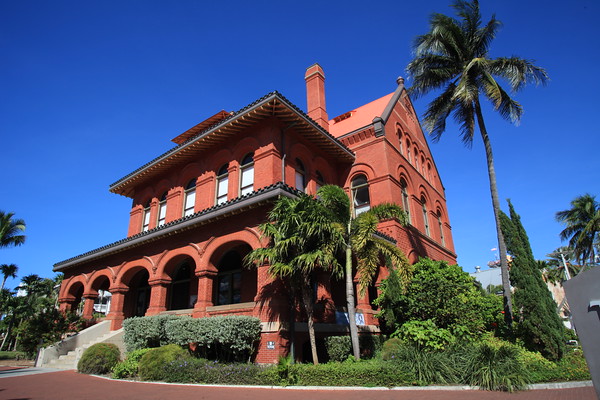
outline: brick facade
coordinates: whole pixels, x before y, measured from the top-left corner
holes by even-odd
[[[395,220],[383,221],[379,231],[394,239],[412,262],[422,257],[456,261],[442,182],[401,79],[396,92],[328,121],[325,102],[323,69],[316,63],[306,72],[308,115],[275,91],[235,113],[220,112],[174,139],[177,146],[113,184],[109,190],[133,199],[127,238],[57,264],[54,269],[65,274],[58,299],[62,310],[74,309],[84,299],[83,316],[90,319],[99,290],[108,290],[112,295],[111,310],[107,317],[112,321],[112,329],[120,328],[124,319],[133,316],[175,312],[201,318],[219,315],[253,315],[264,323],[256,361],[270,363],[289,350],[289,304],[280,282],[270,277],[265,266],[254,269],[243,268],[241,260],[251,250],[266,245],[257,228],[278,196],[294,196],[294,188],[314,195],[321,184],[337,184],[351,194],[352,181],[359,177],[366,178],[370,205],[391,201],[409,209],[411,224],[405,227]],[[317,294],[316,322],[318,337],[346,333],[346,326],[336,324],[336,314],[344,309],[343,283],[321,273]],[[364,331],[378,331],[371,302],[376,293],[371,289],[365,296],[357,297],[357,309],[366,317]],[[305,318],[298,312],[296,348],[303,348]],[[376,286],[387,274],[384,268],[378,273]]]

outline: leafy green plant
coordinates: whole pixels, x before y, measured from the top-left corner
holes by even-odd
[[[409,321],[403,324],[393,335],[393,337],[398,337],[409,344],[415,345],[418,348],[424,350],[442,350],[456,341],[455,337],[448,329],[438,328],[432,320],[427,320],[423,321]]]
[[[395,347],[394,351],[389,355],[391,364],[413,376],[416,382],[421,385],[434,384],[442,384],[453,383],[457,381],[457,369],[453,362],[450,352],[438,351],[425,351],[413,345],[407,344],[403,344]]]
[[[89,374],[108,374],[112,369],[120,360],[120,351],[116,345],[109,343],[97,343],[85,350],[77,365],[77,372]]]
[[[171,344],[157,348],[154,348],[144,354],[139,361],[138,366],[139,377],[143,380],[165,380],[169,379],[165,368],[168,364],[173,362],[188,361],[191,357],[186,349],[185,351],[181,346],[174,344]]]
[[[171,315],[157,315],[145,317],[134,317],[126,319],[123,323],[124,333],[124,340],[127,351],[130,352],[138,349],[158,347],[164,345],[169,344],[165,330],[165,326],[168,321],[175,320],[181,317]]]
[[[277,373],[279,378],[280,384],[284,386],[293,385],[297,384],[298,380],[298,376],[292,368],[294,364],[291,355],[285,356],[280,356],[278,361],[277,368]]]
[[[352,354],[352,345],[350,336],[330,336],[325,339],[325,343],[330,362],[331,361],[343,362]],[[371,359],[376,353],[380,351],[382,346],[382,336],[378,335],[361,335],[359,338],[361,353],[361,357],[365,359]]]
[[[139,361],[144,354],[145,354],[152,349],[147,348],[135,350],[127,354],[126,358],[122,361],[117,364],[113,367],[112,372],[113,378],[120,379],[129,377],[133,377],[137,376],[138,372]]]
[[[506,345],[494,346],[488,343],[481,343],[468,347],[463,361],[464,365],[462,381],[467,384],[474,385],[486,390],[497,390],[513,392],[513,391],[523,389],[529,381],[529,377],[524,365],[519,358],[519,350],[516,346]]]

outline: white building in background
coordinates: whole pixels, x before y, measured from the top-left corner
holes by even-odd
[[[471,276],[482,285],[482,288],[485,289],[490,285],[496,286],[498,285],[502,285],[501,268],[492,268],[482,271],[480,266],[475,266],[476,271],[474,273],[470,273],[470,277]]]

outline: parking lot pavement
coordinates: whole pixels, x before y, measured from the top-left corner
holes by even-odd
[[[0,381],[0,399],[21,399],[44,400],[83,399],[164,400],[186,398],[209,400],[247,400],[251,399],[272,400],[281,400],[282,396],[287,400],[363,400],[367,399],[388,400],[463,400],[500,400],[504,399],[517,400],[597,400],[593,387],[581,387],[561,389],[532,390],[514,393],[493,392],[473,390],[420,390],[358,389],[330,390],[324,389],[224,387],[136,382],[111,380],[99,377],[80,374],[74,371],[56,371],[33,369],[12,370],[13,375],[6,374]]]

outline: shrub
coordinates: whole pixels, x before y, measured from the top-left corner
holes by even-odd
[[[133,377],[137,376],[138,372],[139,361],[144,354],[145,354],[152,349],[147,348],[135,350],[127,354],[127,356],[125,360],[116,364],[112,371],[113,378],[122,379],[122,378]]]
[[[123,323],[124,333],[124,340],[126,348],[128,352],[144,348],[151,348],[169,344],[165,328],[167,322],[181,317],[172,315],[156,315],[145,317],[135,317],[126,319]]]
[[[305,386],[384,386],[389,387],[403,385],[411,385],[415,383],[415,378],[408,372],[400,368],[393,363],[385,362],[378,360],[365,360],[357,362],[346,361],[342,363],[332,362],[325,364],[314,365],[310,364],[296,364],[290,367],[291,373],[297,377],[297,384]]]
[[[330,336],[325,339],[325,342],[328,356],[330,361],[335,361],[340,362],[346,360],[352,353],[352,345],[350,336]],[[359,345],[361,352],[361,358],[366,359],[372,358],[377,352],[381,350],[382,344],[382,336],[378,335],[361,335],[359,338]]]
[[[220,316],[216,317],[196,319],[187,317],[169,321],[166,325],[167,338],[169,342],[184,345],[195,342],[198,346],[196,353],[203,358],[216,359],[222,361],[248,361],[251,357],[255,350],[255,343],[260,339],[261,323],[258,318],[246,316]]]
[[[244,363],[220,363],[203,359],[197,359],[192,358],[171,361],[164,366],[165,380],[169,382],[184,382],[210,384],[249,385],[275,385],[279,384],[279,378],[276,372],[276,367],[272,366],[266,366]]]
[[[425,350],[442,350],[456,341],[455,337],[448,329],[438,328],[432,320],[419,321],[413,320],[405,323],[392,335],[395,337],[399,337],[404,341],[415,346],[420,349]]]
[[[457,368],[461,368],[461,366],[456,366],[452,357],[452,353],[447,351],[425,351],[413,345],[406,344],[392,346],[388,345],[389,350],[386,355],[395,367],[404,371],[414,378],[417,383],[421,385],[432,384],[444,384],[457,382],[458,378]]]
[[[191,358],[187,350],[184,350],[181,346],[174,344],[170,344],[158,348],[154,348],[144,354],[139,361],[138,368],[139,377],[143,380],[167,380],[168,376],[166,373],[165,366],[174,361],[183,361],[188,360]]]
[[[398,338],[391,338],[383,343],[382,354],[382,360],[390,360],[396,357],[401,347],[405,345],[402,340]]]
[[[89,374],[108,374],[114,366],[120,361],[120,351],[116,345],[108,343],[99,343],[91,346],[85,350],[77,366],[78,372]]]
[[[462,379],[463,383],[474,385],[486,390],[499,390],[512,392],[524,388],[529,381],[527,371],[519,358],[519,350],[517,346],[511,345],[501,345],[497,347],[487,343],[480,343],[472,346],[466,347],[467,351],[463,360],[464,366]]]

